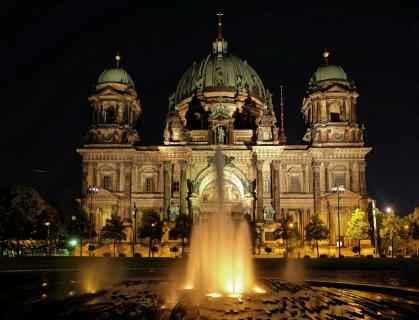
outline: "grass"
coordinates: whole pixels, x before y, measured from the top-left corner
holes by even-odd
[[[4,258],[0,258],[0,270],[20,270],[43,269],[72,269],[85,268],[93,262],[102,259],[106,259],[116,268],[167,268],[179,265],[185,264],[186,259],[163,258],[130,258],[78,257],[24,257]],[[381,258],[379,259],[365,258],[325,259],[294,259],[293,261],[302,266],[311,270],[381,270],[385,269],[412,270],[416,270],[419,274],[419,259],[399,259]],[[287,262],[287,259],[277,258],[258,258],[254,260],[257,269],[264,270],[269,270],[284,267]]]

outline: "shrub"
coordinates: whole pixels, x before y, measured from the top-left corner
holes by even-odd
[[[102,255],[105,257],[111,257],[111,254],[108,252],[107,252]]]
[[[404,258],[404,256],[402,255],[398,255],[395,257],[400,258]]]
[[[151,249],[151,251],[154,253],[159,251],[157,250],[159,250],[157,246],[153,246]]]
[[[312,258],[308,255],[305,255],[304,258]]]
[[[419,255],[417,254],[412,254],[411,257],[414,258],[419,258]]]
[[[366,258],[373,258],[373,255],[369,254],[370,255],[366,255]]]
[[[174,253],[178,252],[179,250],[180,249],[176,246],[174,246],[170,248],[170,251]]]
[[[88,247],[88,251],[90,251],[90,252],[95,250],[95,246],[90,244]]]
[[[380,258],[387,258],[387,255],[383,254],[380,254]]]
[[[117,256],[121,257],[125,257],[127,256],[123,253],[119,253],[119,255]]]
[[[355,254],[359,254],[360,252],[360,247],[359,246],[356,246],[352,247],[352,252]]]
[[[142,254],[140,253],[134,253],[134,257],[142,257]]]
[[[272,252],[272,248],[268,247],[265,247],[264,251],[265,249],[265,251],[268,255]]]
[[[321,253],[320,258],[328,258],[327,254],[322,254]]]

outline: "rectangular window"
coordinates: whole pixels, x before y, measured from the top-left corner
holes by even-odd
[[[111,176],[104,176],[103,179],[103,188],[107,190],[111,190],[112,185],[112,181]]]
[[[179,192],[180,190],[180,185],[179,181],[174,181],[173,184],[173,192]]]
[[[147,177],[146,180],[145,187],[145,191],[149,193],[152,193],[153,191],[153,178],[151,177]]]
[[[290,192],[293,193],[297,193],[301,192],[300,189],[300,176],[297,175],[293,176],[295,175],[291,176],[290,177]]]

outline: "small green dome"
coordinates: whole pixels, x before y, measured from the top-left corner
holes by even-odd
[[[338,65],[328,64],[327,65],[323,65],[321,66],[315,71],[310,79],[309,84],[310,84],[321,81],[332,80],[338,80],[347,81],[348,79],[346,74],[342,67]]]
[[[133,79],[131,77],[123,68],[116,67],[114,68],[105,69],[101,74],[98,79],[98,83],[100,84],[105,83],[112,83],[110,82],[116,83],[129,84],[133,87],[135,87]]]

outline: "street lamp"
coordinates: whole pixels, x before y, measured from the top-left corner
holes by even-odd
[[[386,210],[387,213],[392,213],[393,211],[393,209],[391,207],[387,207]]]
[[[136,228],[137,224],[136,219],[136,213],[137,211],[136,204],[134,201],[133,208],[132,212],[134,221],[133,227],[132,242],[132,254],[134,258],[135,251],[136,239],[137,237],[136,232],[137,234]]]
[[[89,224],[89,250],[92,242],[92,218],[93,212],[92,214],[93,206],[93,196],[97,194],[99,190],[100,189],[96,186],[95,185],[91,186],[88,186],[87,191],[88,196],[90,197]],[[89,251],[89,257],[90,255],[90,249]]]
[[[339,259],[341,256],[341,246],[340,227],[340,201],[341,197],[340,194],[344,192],[344,185],[342,184],[336,184],[336,185],[332,187],[332,192],[337,194],[338,206],[338,247],[338,253]]]
[[[149,259],[151,256],[151,252],[152,240],[154,237],[154,231],[155,223],[152,223],[151,225],[152,229],[150,233],[150,237],[149,250]]]
[[[47,256],[51,255],[50,254],[49,243],[49,234],[50,228],[49,230],[50,222],[45,222],[45,226],[47,227]]]
[[[372,201],[373,217],[374,235],[375,257],[376,255],[377,259],[379,257],[378,246],[378,234],[377,223],[376,214],[377,216],[376,209],[376,201],[374,200]]]

